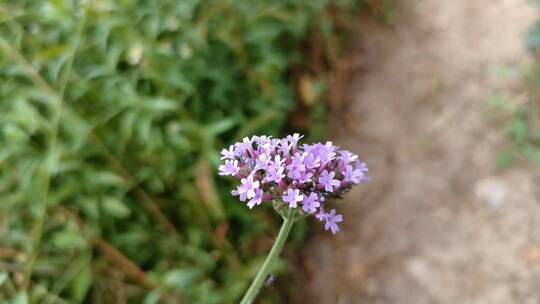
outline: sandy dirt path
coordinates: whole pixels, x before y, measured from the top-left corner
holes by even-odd
[[[391,27],[364,20],[358,22],[358,42],[350,59],[359,66],[343,88],[344,102],[333,116],[333,138],[336,143],[359,153],[371,167],[373,180],[369,185],[354,190],[340,206],[345,218],[344,230],[336,237],[322,234],[312,239],[305,252],[304,262],[308,281],[306,288],[309,297],[302,299],[302,303],[424,303],[473,304],[540,303],[540,182],[538,169],[522,164],[505,171],[496,170],[496,159],[505,142],[499,123],[489,120],[487,100],[495,92],[507,92],[513,101],[519,94],[519,73],[513,77],[501,71],[518,70],[528,62],[523,36],[536,17],[536,10],[528,0],[418,0],[403,4],[400,15]]]

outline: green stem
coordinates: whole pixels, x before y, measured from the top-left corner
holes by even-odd
[[[259,292],[266,278],[271,270],[272,266],[279,256],[280,252],[281,252],[292,226],[294,221],[293,211],[294,210],[290,209],[288,215],[284,220],[274,244],[264,262],[262,266],[259,270],[255,278],[246,292],[240,304],[251,304],[254,300]]]
[[[65,96],[65,92],[71,75],[73,62],[81,40],[86,19],[86,7],[83,5],[83,15],[78,24],[74,44],[70,53],[59,94],[52,94],[57,97],[54,100],[52,116],[52,132],[51,139],[48,145],[48,154],[46,154],[44,168],[44,182],[45,180],[41,210],[37,216],[37,220],[34,224],[32,231],[32,251],[24,273],[22,285],[24,290],[29,291],[33,270],[39,255],[45,222],[49,205],[49,195],[53,174],[52,169],[56,170],[60,157],[56,150],[57,146],[62,113]],[[50,91],[55,92],[40,75],[29,66],[28,68],[41,85],[51,89]],[[16,55],[22,62],[26,64],[24,57]]]

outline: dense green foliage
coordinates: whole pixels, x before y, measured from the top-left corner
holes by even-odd
[[[0,303],[105,303],[173,301],[180,299],[188,303],[232,303],[240,297],[271,243],[269,237],[276,229],[275,221],[263,211],[252,212],[229,195],[230,185],[215,176],[219,149],[244,136],[256,133],[281,135],[293,105],[294,90],[291,79],[291,67],[303,63],[302,44],[313,29],[332,34],[325,13],[330,0],[235,1],[175,0],[158,1],[114,0],[61,1],[7,0],[0,3]]]

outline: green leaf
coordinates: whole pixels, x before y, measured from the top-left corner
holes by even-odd
[[[54,233],[50,241],[54,245],[59,248],[66,251],[73,250],[83,249],[87,247],[88,243],[86,239],[80,232],[78,228],[73,221],[69,221],[65,228]]]
[[[22,291],[18,293],[17,293],[12,302],[12,304],[29,304],[29,300],[28,295],[26,292]]]
[[[7,272],[1,272],[0,275],[0,287],[9,279],[8,274]]]
[[[81,270],[74,278],[71,285],[71,291],[74,299],[78,302],[82,302],[86,296],[92,285],[93,279],[93,273],[90,261],[88,258],[88,261]]]
[[[125,182],[123,178],[114,173],[107,171],[101,171],[103,172],[98,172],[93,175],[92,176],[93,181],[94,181],[98,184],[104,186],[114,186],[116,187],[125,186]]]
[[[160,290],[154,290],[147,295],[144,300],[144,304],[158,304],[161,297],[161,293],[158,291]]]
[[[179,102],[178,102],[174,100],[161,97],[156,97],[158,98],[149,98],[143,99],[143,101],[141,105],[141,110],[144,111],[149,111],[158,113],[174,111],[177,110],[179,106]]]
[[[178,288],[184,290],[193,285],[196,280],[201,277],[201,273],[199,269],[193,268],[185,269],[180,270],[180,269],[170,271],[165,275],[164,280],[165,285],[172,288]]]
[[[102,207],[105,213],[118,218],[127,218],[131,214],[131,210],[121,201],[118,199],[114,197],[107,197],[103,199],[102,203]]]
[[[229,130],[234,127],[237,123],[237,120],[233,118],[226,118],[209,125],[206,129],[208,136],[216,136],[221,134]]]

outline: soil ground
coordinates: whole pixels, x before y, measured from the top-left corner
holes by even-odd
[[[513,103],[528,98],[520,92],[521,70],[530,60],[525,49],[524,35],[536,18],[536,10],[528,0],[418,0],[401,3],[400,13],[391,26],[360,18],[354,40],[358,41],[348,59],[355,72],[339,85],[343,103],[335,107],[332,130],[334,142],[359,154],[369,164],[373,181],[351,192],[339,207],[345,218],[343,229],[336,237],[325,232],[313,238],[305,251],[303,260],[307,275],[306,296],[301,303],[402,303],[406,304],[441,303],[483,304],[540,303],[540,204],[539,169],[523,163],[502,171],[496,168],[496,159],[506,142],[500,121],[489,120],[488,98],[496,92],[507,95]]]

